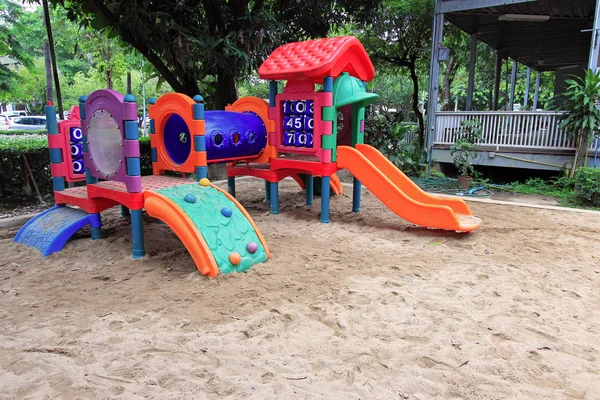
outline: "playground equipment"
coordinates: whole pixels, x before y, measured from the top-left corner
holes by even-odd
[[[214,277],[220,272],[244,271],[256,263],[266,261],[269,256],[268,246],[249,215],[231,195],[210,183],[206,177],[206,148],[204,144],[204,107],[201,97],[186,100],[169,124],[180,124],[177,128],[181,131],[181,123],[176,116],[188,118],[186,125],[189,129],[176,144],[171,137],[152,137],[153,151],[153,167],[161,166],[156,175],[141,177],[137,119],[137,108],[134,97],[109,90],[99,90],[86,97],[82,96],[80,106],[83,159],[85,174],[74,173],[71,138],[78,128],[71,119],[56,125],[54,106],[47,105],[48,130],[52,173],[56,206],[36,216],[21,228],[14,241],[38,248],[44,256],[61,250],[72,235],[85,225],[92,225],[92,239],[101,238],[101,223],[100,212],[120,204],[131,218],[133,250],[133,259],[145,256],[143,233],[142,210],[169,225],[186,247],[201,273]],[[167,170],[197,173],[199,183],[189,179],[162,175]],[[86,181],[86,186],[66,188],[64,182],[77,182]],[[187,141],[188,152],[183,151]]]
[[[80,99],[79,115],[72,109],[69,119],[56,124],[54,106],[46,106],[51,166],[56,206],[35,217],[18,232],[15,241],[38,248],[44,256],[60,250],[77,230],[89,223],[93,240],[101,237],[100,211],[121,204],[123,215],[131,215],[133,258],[144,257],[142,210],[168,225],[182,241],[201,273],[213,277],[222,272],[243,271],[269,257],[268,246],[248,213],[235,199],[235,177],[246,175],[265,180],[265,193],[272,214],[278,214],[278,182],[287,177],[295,179],[306,192],[306,205],[313,205],[314,177],[321,177],[321,222],[328,223],[331,191],[340,195],[343,188],[335,173],[344,168],[354,175],[352,211],[359,212],[362,183],[398,216],[421,226],[466,232],[476,229],[481,223],[462,200],[437,198],[424,192],[373,147],[364,144],[364,109],[379,97],[366,91],[365,84],[374,78],[374,68],[362,44],[355,37],[339,37],[287,44],[274,51],[259,69],[259,76],[270,81],[269,103],[254,97],[243,97],[223,110],[205,111],[202,97],[172,93],[150,100],[150,139],[153,176],[141,176],[136,104],[133,95],[124,96],[112,90],[100,90]],[[212,186],[206,177],[208,163],[227,163],[228,192]],[[65,182],[83,181],[85,186],[65,188]],[[287,80],[283,93],[277,93],[277,80]],[[165,176],[167,170],[183,177]],[[185,177],[194,173],[199,183]]]

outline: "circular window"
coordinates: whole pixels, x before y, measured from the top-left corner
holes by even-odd
[[[238,131],[234,130],[233,129],[230,133],[230,141],[233,146],[239,146],[241,143],[242,139],[241,135]]]
[[[117,123],[108,111],[101,109],[92,114],[87,134],[88,146],[88,150],[90,154],[90,158],[96,170],[106,178],[116,175],[122,163],[123,157],[122,136]]]
[[[249,144],[253,144],[256,142],[257,136],[256,138],[256,133],[252,130],[248,130],[246,134],[247,134],[248,142]]]
[[[192,142],[189,129],[184,119],[179,114],[172,114],[167,120],[164,130],[164,142],[165,148],[169,156],[174,163],[180,165],[186,162],[190,154]]]
[[[211,142],[213,147],[218,148],[223,146],[225,141],[225,137],[222,131],[216,130],[212,132],[211,133]]]

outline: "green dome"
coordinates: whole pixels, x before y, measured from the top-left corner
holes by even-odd
[[[358,104],[362,107],[365,107],[377,101],[379,95],[372,93],[367,93],[364,85],[362,81],[350,75],[346,72],[343,72],[335,81],[333,87],[333,101],[335,107],[340,107],[351,104]]]

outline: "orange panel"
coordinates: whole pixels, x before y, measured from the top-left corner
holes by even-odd
[[[205,125],[204,121],[193,119],[193,108],[196,103],[189,97],[180,93],[169,93],[160,97],[155,104],[149,107],[149,117],[154,120],[155,133],[151,135],[151,145],[157,150],[157,162],[153,162],[153,174],[160,174],[167,170],[189,173],[194,173],[197,166],[206,166],[206,157],[205,153],[198,153],[194,151],[194,136],[203,136],[205,133]],[[164,129],[168,119],[172,114],[178,114],[183,118],[189,128],[192,141],[190,154],[187,160],[180,165],[173,162],[166,151],[164,144]]]
[[[168,198],[159,193],[151,191],[147,191],[143,193],[145,198],[144,207],[149,215],[162,221],[169,226],[182,242],[193,259],[198,269],[203,275],[207,275],[213,278],[217,276],[219,270],[213,255],[203,237],[191,219],[174,203]]]
[[[269,163],[269,158],[277,158],[277,151],[274,146],[270,145],[268,141],[271,133],[274,133],[276,129],[276,124],[274,120],[269,119],[269,104],[265,101],[259,98],[251,96],[245,96],[225,108],[228,111],[243,112],[250,111],[256,113],[262,120],[265,125],[267,133],[267,146],[259,156],[255,159],[251,160],[251,162],[265,164]]]

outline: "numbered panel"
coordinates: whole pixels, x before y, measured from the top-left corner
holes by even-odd
[[[85,171],[83,157],[83,153],[82,140],[83,136],[81,127],[70,127],[69,130],[70,145],[71,161],[71,165],[73,174],[83,174]]]
[[[312,148],[314,139],[314,101],[310,100],[287,100],[282,102],[283,120],[283,138],[282,142],[284,146],[293,147],[297,147]]]

